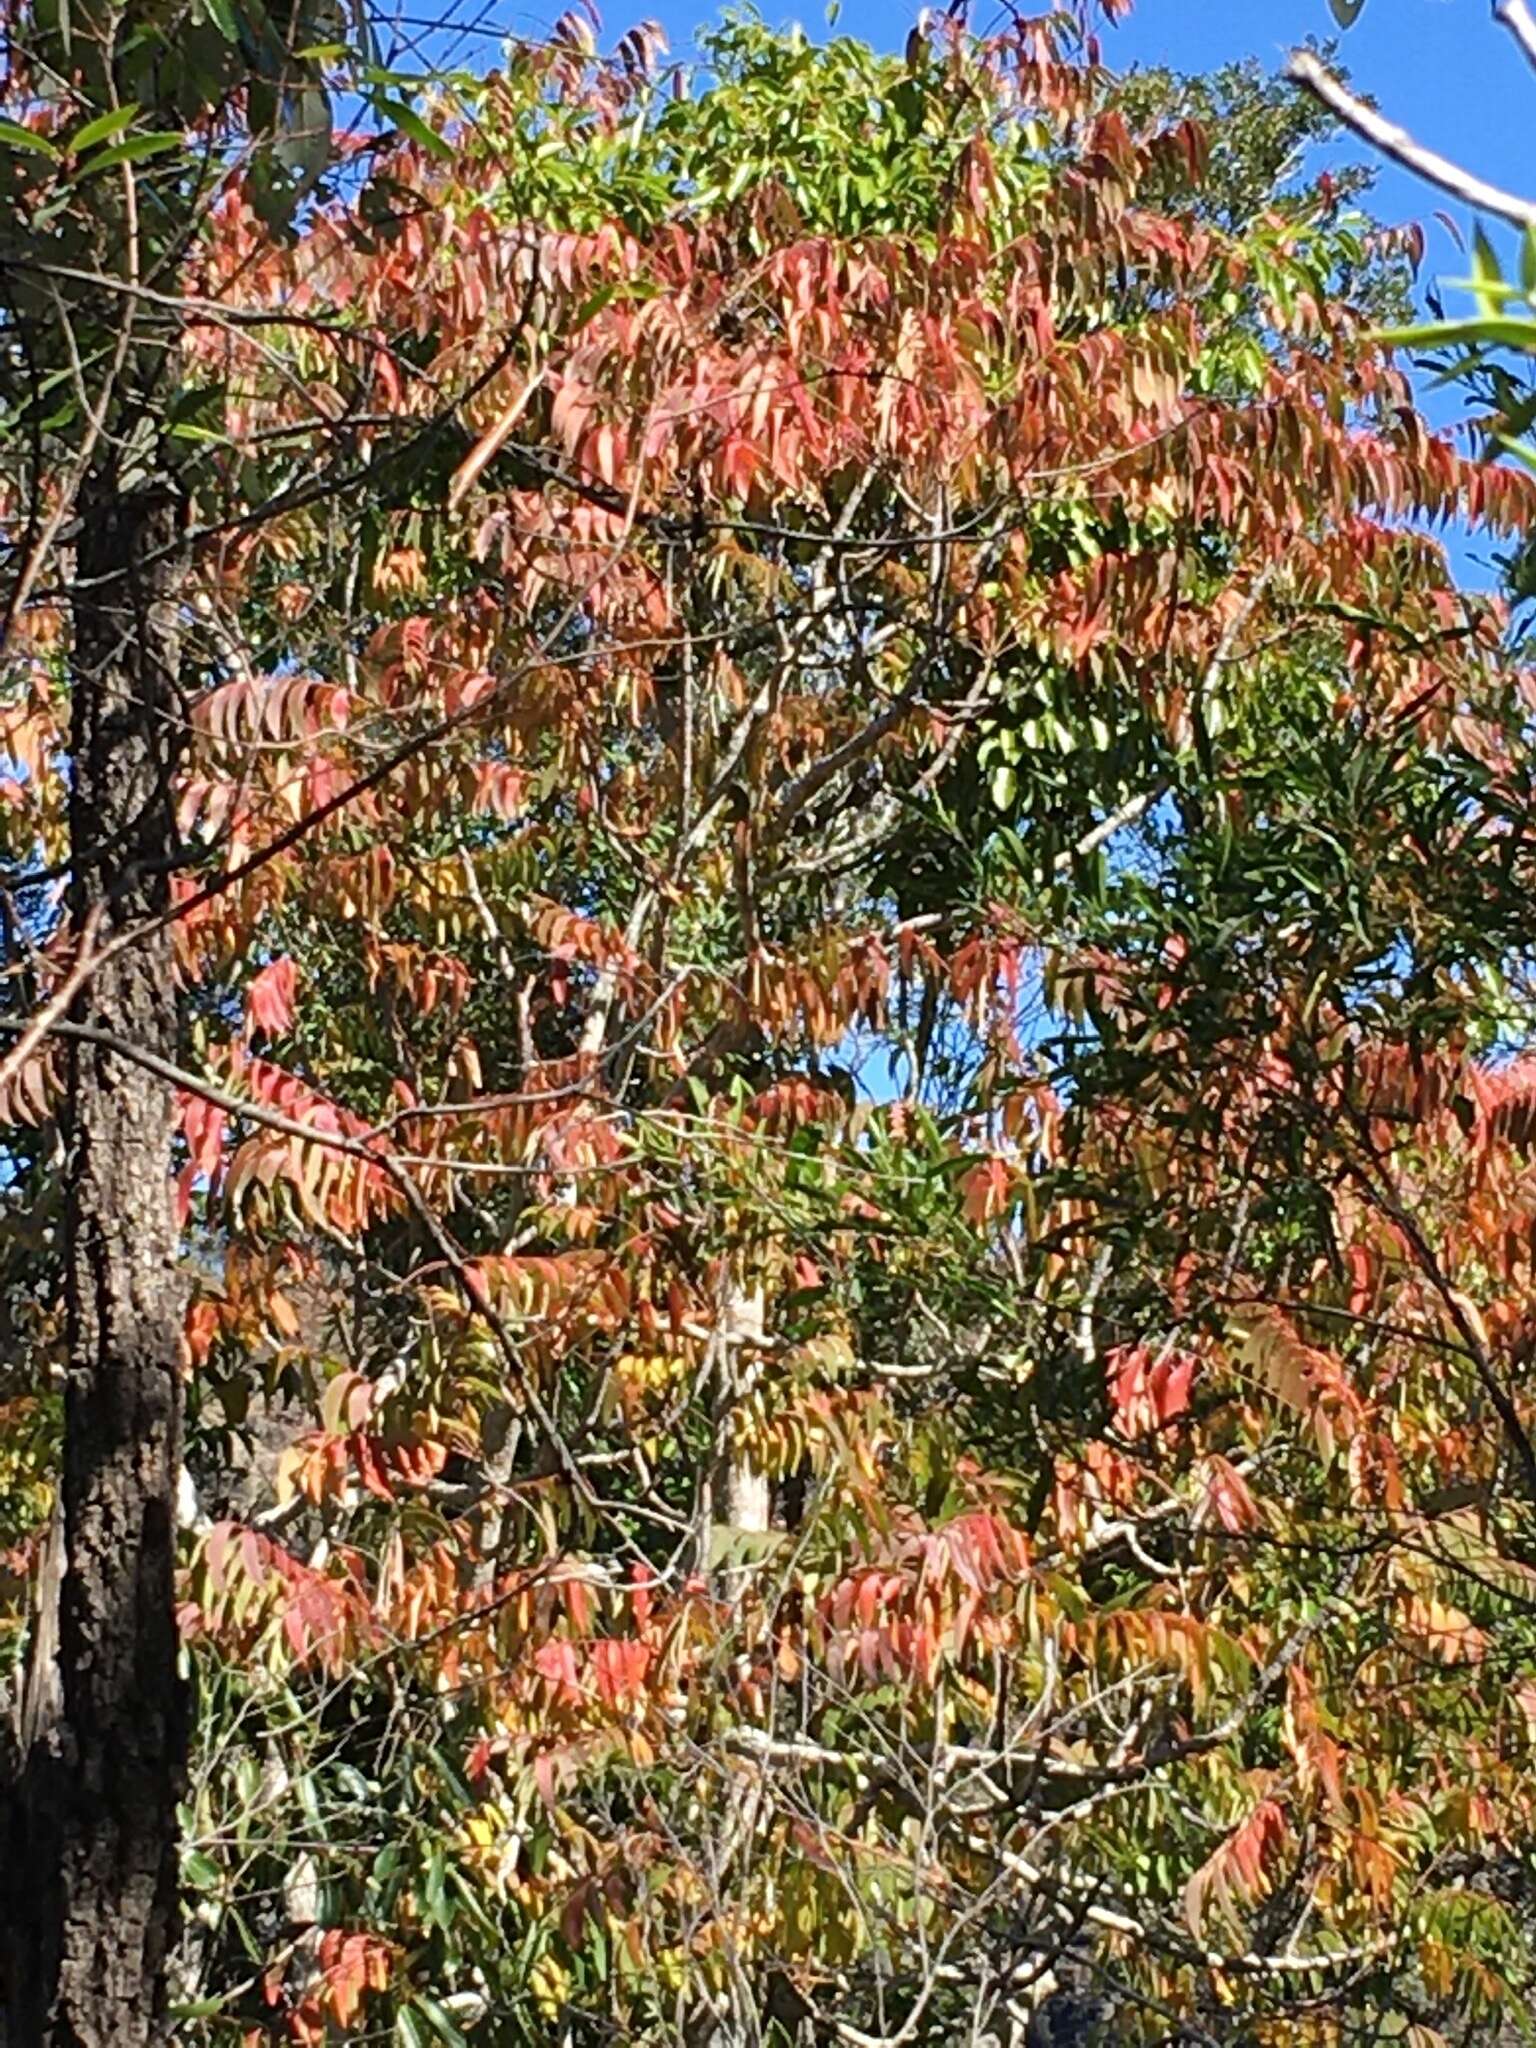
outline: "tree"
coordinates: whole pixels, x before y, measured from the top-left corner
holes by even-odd
[[[170,902],[181,849],[173,813],[190,670],[183,657],[189,584],[188,477],[167,384],[186,316],[174,289],[198,215],[226,165],[238,95],[250,138],[270,126],[260,102],[280,89],[312,131],[295,140],[287,111],[277,120],[279,169],[259,160],[249,180],[275,214],[294,197],[291,168],[313,181],[329,150],[314,124],[327,103],[301,50],[316,25],[300,8],[264,25],[269,49],[236,53],[245,24],[235,11],[43,7],[18,11],[7,41],[6,104],[17,111],[0,132],[0,186],[11,214],[0,240],[6,426],[15,458],[7,470],[4,659],[15,699],[8,741],[42,806],[23,802],[7,901],[12,973],[46,1002],[4,1057],[7,1086],[59,1032],[60,1141],[63,1419],[55,1525],[38,1585],[40,1613],[5,1803],[8,2018],[16,2042],[125,2043],[159,2037],[176,1916],[177,1803],[185,1782],[188,1715],[178,1656],[173,1578],[182,1426],[181,1334],[187,1300],[168,1178],[176,1099],[163,1070],[180,1049]],[[68,878],[62,905],[44,895],[51,876]],[[112,1048],[132,1044],[137,1068]]]
[[[113,1030],[108,1050],[177,1087],[192,1510],[179,1613],[200,1696],[175,1994],[181,2038],[869,2042],[1364,2039],[1388,2011],[1429,2041],[1519,2015],[1529,1972],[1510,1865],[1524,1832],[1532,1467],[1525,1370],[1530,1124],[1524,1073],[1490,1056],[1527,1032],[1522,936],[1530,883],[1529,707],[1495,607],[1457,592],[1426,521],[1521,529],[1532,490],[1431,434],[1372,328],[1403,297],[1408,247],[1283,170],[1314,115],[1256,80],[1116,82],[1082,21],[934,31],[897,60],[730,20],[679,93],[651,30],[603,56],[578,17],[490,77],[444,80],[283,236],[235,177],[177,273],[179,384],[203,464],[184,606],[208,644],[176,785],[178,1054]],[[16,844],[42,847],[64,792],[31,697],[10,714]],[[43,1035],[11,1082],[19,1161],[43,1182],[51,1084]],[[1214,172],[1196,108],[1223,126]]]

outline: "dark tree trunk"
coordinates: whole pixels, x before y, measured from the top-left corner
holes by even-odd
[[[65,1113],[68,1351],[54,1713],[32,1739],[12,1806],[7,1853],[10,2048],[131,2048],[165,2039],[166,1966],[176,1921],[176,1807],[184,1785],[187,1722],[172,1596],[182,1409],[180,1347],[183,1301],[168,1177],[174,1091],[99,1045],[70,1039]],[[77,557],[71,811],[74,928],[100,910],[99,944],[165,910],[174,838],[171,780],[180,726],[177,597],[182,573],[178,507],[165,495],[98,490],[83,497]],[[173,1059],[178,1036],[170,932],[162,930],[117,954],[96,974],[74,1008],[73,1019]]]

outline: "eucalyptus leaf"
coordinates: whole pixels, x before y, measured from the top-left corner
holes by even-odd
[[[1482,344],[1513,348],[1536,354],[1536,320],[1509,315],[1491,317],[1432,322],[1380,330],[1374,338],[1384,344],[1406,347],[1447,347]]]
[[[282,95],[276,120],[276,137],[272,150],[278,162],[295,181],[294,200],[308,192],[323,174],[331,158],[333,135],[330,99],[323,87],[312,80]]]
[[[77,176],[83,180],[109,169],[163,155],[172,150],[184,147],[185,137],[178,131],[159,131],[129,137],[101,151],[79,166]]]
[[[12,147],[31,151],[56,159],[63,154],[50,139],[16,122],[6,119],[0,119],[0,144],[7,144]]]
[[[441,161],[451,161],[453,156],[452,145],[425,121],[422,116],[403,102],[382,96],[375,103],[376,111],[402,133]]]
[[[88,121],[70,137],[70,148],[75,155],[81,156],[109,137],[130,126],[139,113],[139,107],[135,102],[106,112]]]
[[[1486,315],[1498,315],[1511,295],[1498,256],[1484,228],[1480,224],[1474,229],[1473,248],[1473,275],[1467,286]]]
[[[446,2044],[448,2048],[468,2048],[465,2035],[439,2001],[423,1993],[418,1995],[417,2005],[427,2017],[438,2040]]]

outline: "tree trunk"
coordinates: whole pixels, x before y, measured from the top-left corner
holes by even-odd
[[[182,1412],[180,1349],[183,1301],[168,1173],[174,1091],[97,1044],[70,1039],[64,1116],[68,1354],[61,1487],[63,1560],[56,1631],[56,1711],[33,1736],[12,1808],[7,1848],[10,2048],[130,2048],[164,2039],[166,1967],[176,1921],[176,1806],[184,1784],[188,1716],[178,1664],[173,1575]],[[100,913],[98,943],[165,910],[174,842],[172,780],[180,722],[177,601],[182,572],[179,507],[165,494],[120,495],[101,487],[82,498],[77,563],[71,808],[73,929]],[[118,953],[87,983],[72,1018],[169,1058],[176,1054],[177,1019],[170,934],[165,930]]]
[[[744,1564],[737,1553],[744,1547],[741,1540],[764,1534],[771,1528],[772,1482],[753,1457],[733,1443],[733,1415],[750,1394],[762,1369],[760,1346],[764,1335],[765,1301],[761,1291],[730,1280],[725,1285],[719,1316],[713,1412],[714,1446],[699,1492],[695,1546],[696,1565],[713,1571],[721,1595],[734,1601],[761,1562],[754,1552]]]

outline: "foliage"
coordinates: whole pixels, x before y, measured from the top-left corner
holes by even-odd
[[[1440,385],[1460,385],[1473,412],[1472,428],[1488,449],[1531,469],[1536,467],[1536,446],[1530,437],[1536,414],[1536,393],[1522,362],[1536,350],[1536,207],[1421,147],[1405,132],[1381,123],[1337,82],[1293,63],[1293,72],[1362,134],[1432,186],[1482,213],[1489,211],[1516,226],[1519,238],[1509,264],[1480,220],[1471,231],[1469,276],[1444,281],[1444,288],[1471,297],[1473,311],[1447,317],[1439,290],[1430,293],[1432,319],[1400,320],[1383,326],[1382,340],[1423,353],[1419,360]],[[1502,0],[1492,11],[1527,61],[1536,64],[1536,20],[1524,0]],[[1524,599],[1533,593],[1533,563],[1529,546],[1501,562],[1514,596]],[[1340,27],[1349,28],[1362,10],[1363,0],[1329,0]]]
[[[1533,486],[1432,434],[1373,330],[1412,253],[1355,212],[1355,188],[1275,182],[1311,118],[1254,79],[1116,81],[1080,20],[932,30],[899,59],[729,20],[680,94],[651,29],[601,57],[582,18],[405,106],[280,231],[236,160],[175,269],[177,397],[159,429],[196,498],[176,929],[185,1043],[175,1161],[187,1266],[191,1483],[181,1620],[201,1699],[200,1762],[186,1802],[182,2040],[942,2042],[960,2036],[1250,2041],[1471,2040],[1529,2027],[1532,1557],[1530,901],[1533,685],[1493,603],[1457,591],[1430,527],[1523,533]],[[17,917],[8,1032],[57,986],[77,941],[49,892],[68,768],[67,617],[43,580],[22,609],[6,673],[3,837]],[[1,1069],[21,1205],[50,1200],[48,1037]],[[46,1414],[56,1313],[46,1260],[5,1267],[18,1394]],[[4,1512],[35,1533],[52,1437],[41,1427]],[[13,160],[31,205],[60,175],[43,115]],[[38,473],[22,436],[7,518],[20,520]]]

